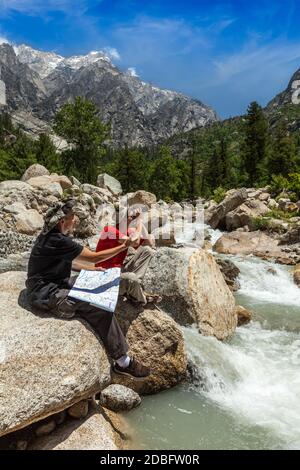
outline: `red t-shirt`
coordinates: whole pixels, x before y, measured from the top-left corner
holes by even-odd
[[[97,245],[96,252],[98,252],[119,246],[120,245],[119,240],[126,236],[126,235],[121,232],[116,228],[112,226],[106,226],[101,233],[100,238]],[[121,267],[127,254],[127,250],[124,250],[113,257],[102,262],[96,264],[97,267],[102,267],[106,269],[117,267]]]

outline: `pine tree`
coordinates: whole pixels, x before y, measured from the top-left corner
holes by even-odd
[[[66,139],[72,148],[62,153],[62,165],[67,173],[73,172],[75,176],[77,176],[86,182],[93,183],[95,182],[101,161],[101,157],[105,153],[104,142],[109,136],[109,126],[101,121],[98,117],[98,110],[92,102],[79,97],[76,97],[74,103],[68,103],[63,106],[56,116],[55,120],[54,131],[60,136]]]
[[[199,167],[199,151],[197,143],[197,139],[194,135],[192,138],[191,146],[188,157],[188,164],[189,168],[187,168],[187,174],[189,181],[189,186],[188,197],[194,200],[199,194],[199,176],[200,172]],[[183,167],[181,170],[182,175],[185,176]]]
[[[150,181],[150,185],[151,191],[153,191],[159,199],[170,200],[177,200],[180,183],[181,175],[175,159],[172,157],[171,153],[170,148],[166,146],[162,146],[159,150],[155,160],[152,166]]]
[[[249,106],[247,112],[245,128],[245,137],[243,153],[244,168],[248,178],[248,182],[251,186],[259,184],[260,181],[264,173],[264,166],[268,158],[269,144],[269,140],[268,123],[261,107],[257,102],[252,102]]]
[[[129,149],[127,145],[126,148],[116,151],[112,162],[105,166],[104,170],[119,180],[122,186],[124,192],[132,192],[141,189],[148,190],[149,170],[149,163],[145,157],[144,153],[140,150],[134,149]]]
[[[268,169],[270,175],[279,175],[288,176],[289,173],[293,173],[297,169],[296,152],[296,147],[294,138],[289,134],[285,120],[280,120],[276,127],[274,139],[272,143],[272,147],[268,161]]]
[[[49,136],[49,135],[44,133],[40,134],[35,146],[36,159],[38,163],[44,166],[51,172],[59,172],[59,159],[57,151],[55,146]]]
[[[35,144],[33,140],[21,132],[19,132],[16,142],[9,146],[8,151],[9,158],[7,162],[7,171],[10,172],[10,178],[15,179],[20,179],[28,167],[35,163],[36,163],[35,148]]]

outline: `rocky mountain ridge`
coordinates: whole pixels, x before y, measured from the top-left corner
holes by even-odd
[[[145,146],[152,145],[177,133],[188,131],[196,127],[201,127],[218,119],[216,114],[211,108],[196,100],[174,91],[164,90],[142,81],[129,70],[124,72],[114,65],[107,54],[101,51],[93,51],[85,56],[63,57],[54,53],[37,51],[25,45],[13,46],[3,43],[0,47],[0,57],[1,79],[6,89],[5,99],[8,109],[27,132],[34,136],[38,129],[32,134],[32,119],[44,121],[40,125],[50,124],[61,106],[79,96],[92,100],[99,109],[99,116],[106,122],[111,123],[113,145]]]

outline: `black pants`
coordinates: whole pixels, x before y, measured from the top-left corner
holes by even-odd
[[[70,289],[60,289],[51,295],[47,303],[47,310],[62,319],[70,319],[77,315],[87,321],[92,328],[99,336],[102,341],[108,355],[113,359],[118,359],[122,356],[127,354],[129,348],[123,333],[114,314],[91,305],[89,303],[68,297]],[[34,307],[39,308],[39,301],[37,297],[34,302]],[[70,281],[71,286],[75,282],[75,278],[71,278]],[[45,308],[45,303],[43,303],[43,308]]]

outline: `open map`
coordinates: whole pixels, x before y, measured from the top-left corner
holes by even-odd
[[[84,301],[110,312],[114,312],[115,310],[118,299],[121,268],[112,268],[105,271],[97,271],[81,270],[81,271],[74,285],[69,294],[69,296],[78,300]]]

